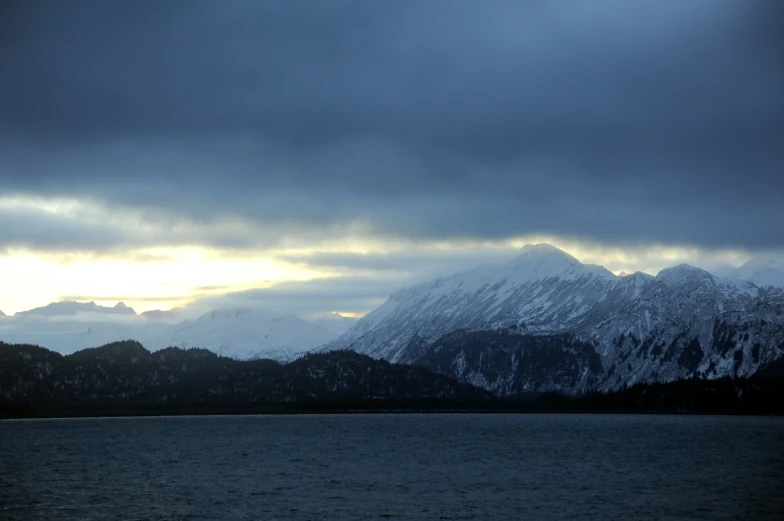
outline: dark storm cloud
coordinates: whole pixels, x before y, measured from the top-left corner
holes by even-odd
[[[0,192],[91,195],[107,201],[207,221],[233,215],[259,221],[268,229],[287,223],[326,225],[360,219],[384,233],[429,237],[498,237],[530,233],[553,233],[612,242],[660,242],[764,248],[784,245],[780,224],[784,218],[784,3],[777,0],[537,2],[498,1],[334,1],[326,2],[4,2],[0,19],[0,69],[8,80],[0,83]]]
[[[90,224],[73,220],[26,210],[9,210],[0,208],[0,252],[13,248],[45,249],[52,251],[91,250],[103,250],[127,241],[128,237],[109,226],[94,223]]]

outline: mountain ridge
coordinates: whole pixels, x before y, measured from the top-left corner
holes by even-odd
[[[711,377],[752,375],[759,367],[781,357],[784,350],[784,290],[772,287],[759,287],[749,282],[718,277],[697,267],[682,264],[661,270],[655,277],[640,273],[619,277],[601,267],[583,264],[552,246],[523,247],[520,255],[505,265],[469,270],[401,290],[322,350],[345,348],[400,363],[420,363],[426,354],[446,347],[438,340],[455,331],[500,331],[512,328],[527,335],[574,335],[592,346],[601,360],[602,374],[597,376],[597,389],[612,390],[641,381],[671,380],[701,374]],[[469,351],[452,346],[451,368],[464,363]],[[495,356],[493,345],[487,344],[481,356]],[[483,374],[485,382],[497,381],[502,375]],[[576,382],[567,392],[589,390]],[[486,389],[497,391],[496,385],[488,383]],[[577,365],[586,363],[575,358],[572,362]],[[507,356],[521,356],[510,351]]]
[[[236,316],[237,308],[222,314],[224,323],[214,320],[212,329],[199,322],[205,315],[186,320],[188,309],[156,310],[139,313],[119,302],[113,308],[89,302],[61,301],[6,317],[0,315],[0,340],[49,345],[65,353],[123,338],[140,338],[146,345],[159,349],[173,345],[208,348],[225,355],[241,358],[273,357],[286,361],[314,349],[320,351],[370,342],[375,344],[358,348],[364,352],[394,360],[412,360],[404,351],[414,335],[432,342],[445,333],[459,329],[496,329],[516,326],[531,334],[580,333],[594,339],[605,335],[604,330],[615,329],[615,335],[632,332],[637,339],[656,332],[640,330],[664,320],[689,328],[736,307],[748,314],[757,312],[749,308],[755,301],[760,310],[779,301],[776,287],[717,276],[686,263],[663,269],[655,276],[640,272],[616,275],[598,265],[582,263],[573,256],[549,244],[524,245],[515,258],[506,263],[481,266],[395,291],[387,301],[358,321],[332,313],[305,320],[295,316],[273,318],[261,310],[256,321]],[[396,316],[400,321],[414,302],[420,312],[409,313],[410,329],[405,335],[383,330]],[[760,256],[750,260],[743,266],[775,269],[778,256]],[[690,316],[696,304],[690,290],[713,302],[710,314],[705,306],[701,317]],[[596,348],[606,357],[614,348],[612,342],[604,341]],[[698,331],[701,344],[710,343],[711,332]],[[475,310],[465,308],[465,299],[475,302]],[[611,323],[625,314],[625,325]]]
[[[98,305],[94,301],[86,302],[81,302],[73,300],[61,300],[63,301],[52,302],[46,305],[15,313],[14,316],[46,316],[44,317],[75,315],[81,313],[100,313],[107,314],[136,315],[135,310],[121,302],[112,307]]]

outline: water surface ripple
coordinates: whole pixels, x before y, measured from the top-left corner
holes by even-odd
[[[0,421],[0,520],[203,520],[532,519],[645,519],[668,520],[703,519],[784,519],[784,419],[757,417],[605,415],[357,415],[184,417]]]

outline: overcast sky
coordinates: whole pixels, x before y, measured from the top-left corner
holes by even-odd
[[[784,249],[784,2],[779,0],[531,1],[506,0],[144,1],[5,1],[0,4],[0,288],[0,310],[15,311],[71,295],[105,302],[120,296],[142,308],[165,307],[206,296],[216,303],[226,291],[240,291],[225,302],[246,300],[307,313],[324,310],[364,313],[402,284],[487,261],[506,258],[528,237],[546,238],[587,261],[606,263],[610,269],[656,269],[683,260],[718,269],[741,262],[753,253]]]

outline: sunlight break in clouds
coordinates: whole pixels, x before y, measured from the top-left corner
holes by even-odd
[[[0,296],[0,310],[9,314],[66,298],[110,305],[122,301],[140,311],[179,307],[206,299],[215,305],[235,303],[227,294],[262,288],[278,288],[280,293],[272,303],[280,301],[281,309],[286,309],[287,283],[297,282],[298,299],[308,291],[308,282],[333,278],[335,295],[321,312],[338,312],[355,317],[370,311],[370,304],[340,305],[341,281],[363,277],[377,285],[378,296],[371,302],[380,303],[395,289],[490,262],[503,262],[513,257],[520,246],[533,242],[549,242],[573,255],[583,262],[600,264],[615,272],[644,271],[655,275],[661,268],[684,262],[713,270],[740,265],[749,255],[739,251],[706,251],[695,248],[655,246],[620,248],[546,236],[528,236],[502,241],[413,241],[368,237],[366,241],[336,239],[332,245],[322,244],[320,249],[299,248],[237,251],[203,246],[133,249],[101,255],[79,252],[36,252],[10,249],[0,259],[0,282],[4,290]],[[322,295],[314,294],[309,310],[316,313]]]
[[[146,252],[150,260],[133,260],[132,252],[128,252],[132,260],[124,260],[122,256],[92,258],[86,255],[72,255],[64,263],[55,255],[16,251],[10,252],[0,258],[0,280],[3,290],[0,294],[0,309],[8,314],[43,305],[55,300],[77,297],[81,300],[93,300],[102,305],[112,305],[121,300],[139,312],[154,309],[165,309],[184,305],[196,298],[221,292],[267,286],[276,282],[303,280],[328,275],[327,273],[283,263],[271,259],[248,256],[233,258],[211,250],[196,248],[162,248]]]
[[[108,205],[89,198],[45,197],[19,194],[0,196],[0,219],[7,219],[4,254],[0,258],[0,310],[9,314],[63,299],[93,301],[110,307],[120,300],[140,311],[189,306],[195,311],[210,306],[263,306],[310,316],[333,312],[359,317],[381,303],[393,290],[484,264],[510,260],[525,243],[549,242],[584,262],[599,264],[616,273],[641,271],[654,275],[662,268],[685,262],[722,275],[751,257],[741,250],[643,244],[621,246],[544,234],[531,234],[504,239],[466,238],[457,239],[413,238],[384,234],[360,220],[328,227],[275,225],[240,219],[195,220],[169,214],[146,215],[138,209]],[[356,283],[375,286],[375,294],[354,298],[349,288]],[[14,222],[35,223],[30,232],[14,234]],[[308,285],[308,281],[332,279],[328,286]],[[261,294],[251,293],[253,299],[247,300],[249,290],[261,290]]]
[[[0,258],[0,310],[9,314],[63,299],[91,301],[110,306],[121,300],[140,312],[209,302],[215,305],[236,303],[232,297],[223,295],[264,288],[277,288],[274,299],[261,300],[260,304],[297,312],[285,304],[286,295],[295,292],[288,283],[297,282],[298,299],[309,290],[307,281],[334,278],[334,297],[319,305],[327,296],[314,294],[307,313],[340,312],[349,316],[362,316],[396,289],[484,264],[509,260],[526,243],[550,242],[584,262],[599,264],[616,273],[642,271],[655,275],[660,269],[684,262],[721,274],[749,259],[750,254],[739,250],[710,250],[695,247],[655,245],[616,246],[543,234],[492,240],[477,238],[449,239],[418,239],[378,234],[369,224],[358,221],[324,230],[265,226],[261,223],[216,221],[194,222],[181,218],[155,221],[130,208],[112,208],[91,199],[0,195],[0,218],[40,223],[33,233],[7,238],[4,253]],[[341,281],[355,281],[363,278],[377,285],[377,296],[341,303]],[[253,246],[257,237],[278,237],[268,246]],[[220,246],[221,239],[234,234],[229,246]]]

